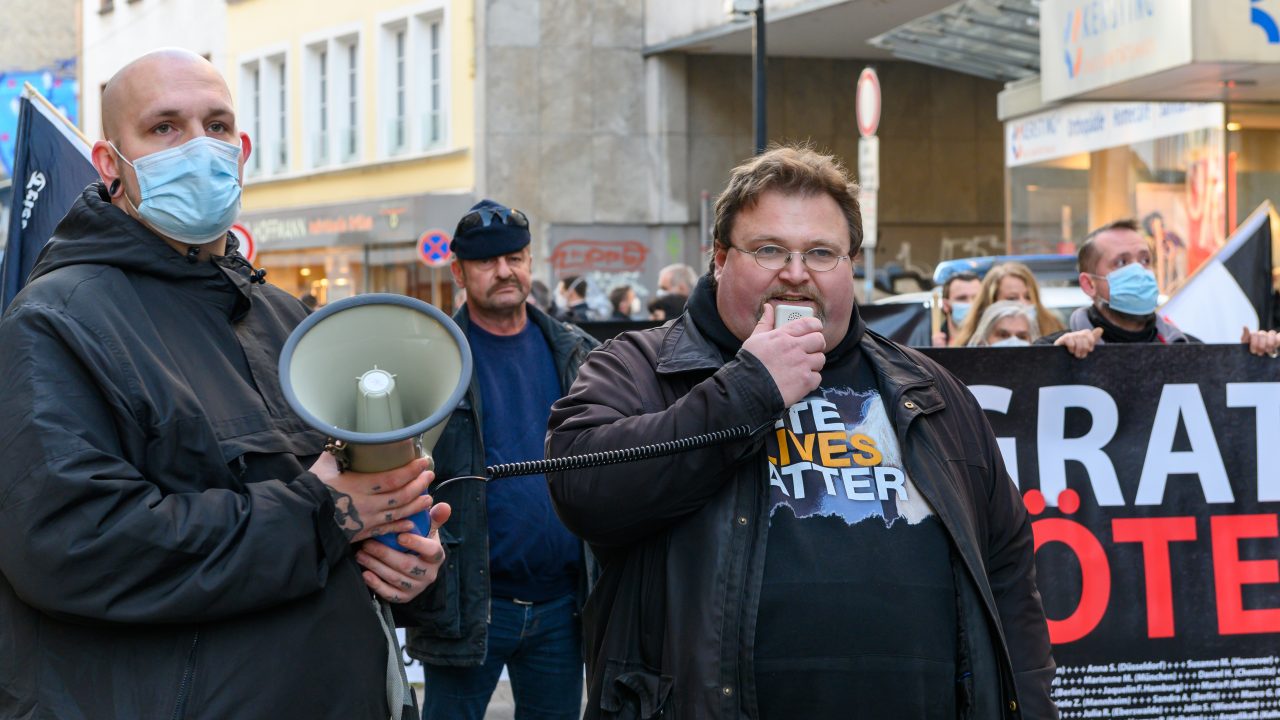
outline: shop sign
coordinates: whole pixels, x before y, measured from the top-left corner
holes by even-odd
[[[425,229],[433,227],[451,227],[467,210],[474,201],[468,194],[427,194],[338,204],[242,213],[239,220],[254,236],[263,251],[344,245],[377,245],[411,241],[419,237]]]
[[[1040,7],[1041,86],[1043,102],[1048,103],[1190,63],[1193,59],[1192,0],[1043,0]],[[1216,6],[1233,3],[1212,3]]]
[[[1196,4],[1194,23],[1196,35],[1194,54],[1197,62],[1280,63],[1280,0],[1244,0],[1236,2]]]
[[[1016,119],[1006,123],[1006,167],[1014,167],[1112,147],[1118,147],[1208,128],[1222,128],[1224,121],[1224,106],[1220,103],[1074,103],[1057,109]]]

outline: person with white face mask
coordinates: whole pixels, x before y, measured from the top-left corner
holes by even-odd
[[[639,299],[632,287],[624,284],[613,288],[609,293],[609,299],[612,309],[611,321],[628,321],[637,316],[642,307]]]
[[[1035,343],[1063,346],[1076,358],[1085,358],[1100,343],[1154,343],[1171,344],[1201,341],[1185,333],[1156,313],[1159,302],[1159,288],[1152,268],[1153,254],[1149,242],[1140,232],[1136,220],[1127,219],[1115,221],[1093,231],[1086,236],[1078,252],[1079,286],[1093,301],[1090,306],[1076,310],[1071,317],[1068,330],[1043,336]],[[1280,346],[1280,335],[1275,331],[1251,331],[1245,328],[1241,338],[1253,354],[1277,357]]]
[[[410,613],[445,561],[435,527],[449,518],[450,508],[423,495],[432,479],[425,459],[379,474],[340,472],[322,433],[312,430],[290,410],[277,372],[282,346],[309,310],[250,266],[227,233],[240,209],[242,175],[251,140],[238,130],[228,87],[210,62],[187,50],[167,49],[145,54],[115,74],[102,91],[103,139],[95,143],[90,157],[101,179],[83,191],[45,246],[27,284],[0,321],[0,372],[7,384],[0,403],[0,565],[0,627],[0,657],[33,659],[26,663],[0,662],[0,717],[268,716],[406,720],[419,714],[399,664],[400,650],[375,608],[375,595]],[[420,536],[406,517],[430,508],[433,530]],[[389,532],[410,552],[398,552],[372,538]]]
[[[1039,336],[1038,324],[1033,309],[1017,301],[999,301],[989,306],[978,321],[974,334],[968,343],[968,347],[1018,347],[1027,346]]]

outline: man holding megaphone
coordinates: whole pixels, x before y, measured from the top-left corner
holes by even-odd
[[[399,654],[373,607],[372,595],[397,604],[414,599],[433,581],[445,557],[438,539],[414,534],[408,516],[431,506],[424,493],[433,476],[423,460],[373,475],[343,472],[323,449],[326,438],[294,415],[283,394],[276,367],[285,339],[307,312],[297,300],[270,285],[241,257],[227,231],[237,214],[249,136],[237,131],[229,90],[210,62],[183,49],[146,54],[117,73],[103,90],[103,136],[91,154],[102,181],[86,188],[47,244],[27,285],[0,322],[0,375],[6,380],[0,411],[0,717],[416,718],[413,702],[388,674]],[[408,553],[366,539],[393,532]],[[433,527],[448,519],[449,507],[430,507]]]

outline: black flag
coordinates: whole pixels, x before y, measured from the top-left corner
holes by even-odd
[[[1272,275],[1274,209],[1268,201],[1250,215],[1219,250],[1198,269],[1158,312],[1180,329],[1208,343],[1240,343],[1244,326],[1252,330],[1271,329],[1274,322],[1275,300]]]
[[[38,255],[59,222],[86,186],[99,178],[89,159],[89,146],[71,130],[67,122],[48,106],[34,89],[29,88],[20,100],[19,118],[14,158],[11,212],[7,246],[0,272],[0,311],[6,308],[25,283]]]

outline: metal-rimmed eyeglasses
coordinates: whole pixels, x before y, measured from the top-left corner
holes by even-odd
[[[460,234],[479,227],[488,227],[496,220],[510,226],[527,228],[529,225],[528,220],[524,213],[518,210],[499,207],[482,207],[463,216],[459,221],[455,234]]]
[[[849,255],[838,255],[833,249],[822,247],[817,247],[804,251],[790,251],[778,245],[765,245],[753,251],[744,250],[735,246],[730,247],[744,254],[752,255],[759,266],[768,270],[781,270],[790,262],[792,255],[799,255],[805,267],[811,271],[824,272],[832,270],[839,264],[840,260],[848,259]]]

